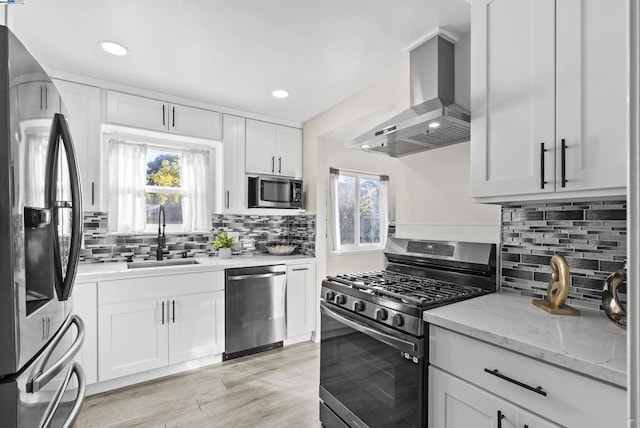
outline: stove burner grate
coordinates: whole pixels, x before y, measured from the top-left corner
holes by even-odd
[[[335,276],[330,276],[329,279],[370,294],[389,298],[420,307],[427,305],[445,302],[482,294],[482,289],[475,287],[461,285],[429,278],[420,277],[387,271],[374,271],[372,272],[360,272],[348,274],[342,274]]]

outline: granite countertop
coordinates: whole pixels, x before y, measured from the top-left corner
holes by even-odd
[[[127,262],[87,263],[80,263],[75,283],[84,283],[100,281],[174,274],[214,271],[218,271],[230,268],[257,266],[276,264],[289,264],[311,262],[316,261],[313,257],[302,255],[278,256],[262,254],[258,255],[247,255],[233,256],[229,259],[223,259],[216,257],[203,257],[193,258],[199,263],[195,264],[127,269]]]
[[[627,386],[627,356],[626,331],[617,326],[607,318],[603,311],[580,308],[581,312],[579,316],[550,315],[532,304],[531,298],[507,293],[495,293],[426,311],[422,314],[425,321],[504,348],[604,381],[623,387]]]

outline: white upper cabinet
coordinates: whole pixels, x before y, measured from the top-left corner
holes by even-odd
[[[65,81],[55,80],[55,84],[59,91],[63,102],[63,113],[67,119],[70,127],[70,131],[73,141],[80,170],[83,199],[83,211],[100,211],[99,203],[100,199],[100,139],[101,135],[100,126],[100,88]]]
[[[217,112],[175,104],[139,96],[112,91],[106,91],[106,122],[148,129],[216,140],[221,140],[221,115]]]
[[[251,174],[279,175],[298,178],[302,178],[302,130],[266,122],[246,119],[246,173]]]
[[[50,117],[59,111],[59,95],[53,83],[38,81],[19,84],[17,89],[18,93],[18,112],[21,120],[28,119],[33,119],[43,117]]]
[[[223,212],[241,212],[247,208],[245,174],[244,170],[245,156],[245,118],[225,114],[223,117],[223,133],[224,173]]]
[[[621,195],[625,193],[626,177],[628,58],[625,0],[600,1],[596,0],[520,0],[477,0],[472,3],[471,150],[471,195],[481,201],[506,201],[522,199],[548,199],[586,195],[590,196]]]

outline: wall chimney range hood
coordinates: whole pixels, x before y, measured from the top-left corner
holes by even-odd
[[[392,157],[399,157],[470,140],[470,112],[454,103],[454,48],[454,44],[439,34],[421,44],[410,52],[410,86],[411,108],[397,115],[346,144],[348,148],[361,149],[386,154]]]

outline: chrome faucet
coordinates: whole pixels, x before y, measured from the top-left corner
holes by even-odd
[[[163,250],[166,245],[166,241],[165,230],[166,224],[165,215],[166,217],[164,205],[160,205],[159,209],[158,218],[158,241],[156,258],[159,261],[163,260]]]

